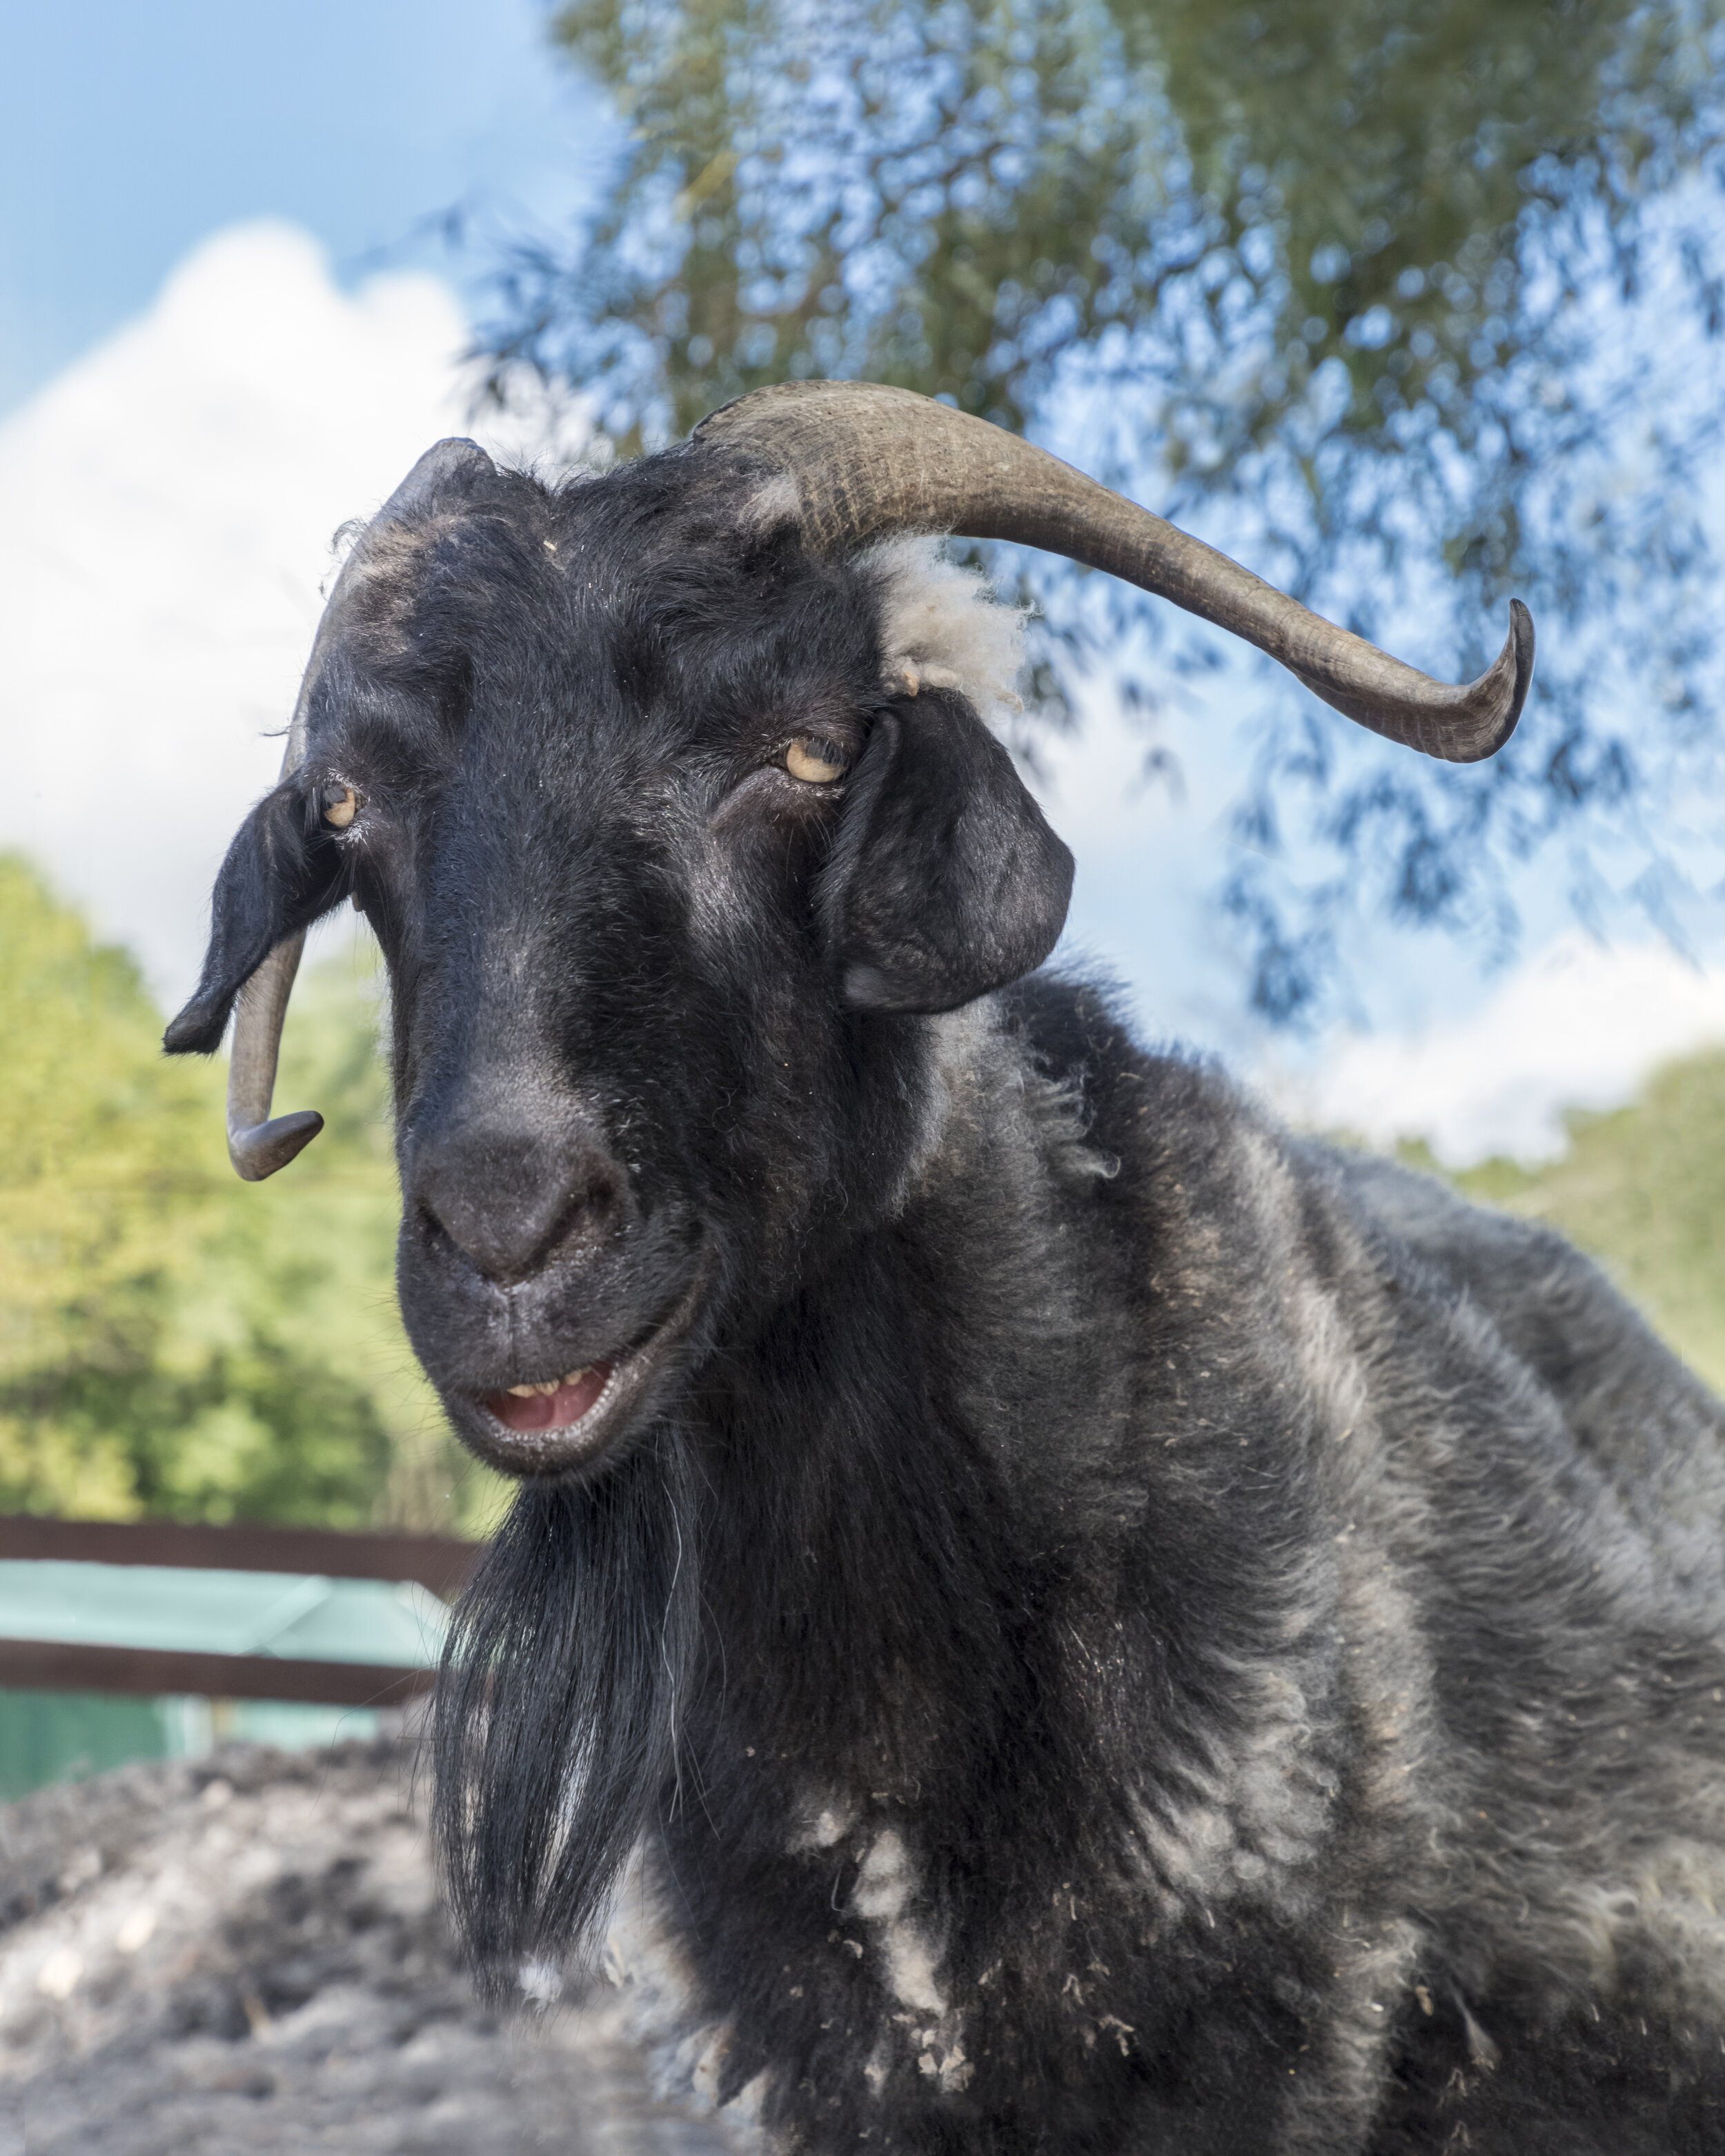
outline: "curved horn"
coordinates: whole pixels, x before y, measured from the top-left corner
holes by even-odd
[[[324,1126],[317,1111],[298,1111],[272,1120],[270,1114],[284,1022],[305,939],[300,931],[275,947],[244,985],[239,993],[231,1047],[227,1100],[227,1131],[230,1162],[243,1179],[260,1181],[294,1159]],[[369,552],[379,534],[408,515],[434,507],[439,495],[466,491],[495,469],[484,450],[469,439],[452,437],[437,444],[423,455],[361,536],[344,564],[326,606],[297,698],[277,785],[294,774],[305,757],[311,698],[352,598],[367,572]]]
[[[806,538],[821,551],[838,552],[891,531],[918,531],[1026,542],[1120,577],[1239,635],[1278,660],[1317,695],[1360,725],[1434,757],[1464,763],[1490,757],[1511,735],[1521,712],[1533,667],[1532,619],[1519,600],[1512,601],[1510,633],[1495,664],[1471,685],[1443,685],[1317,615],[1214,549],[1005,429],[913,393],[875,384],[811,381],[764,388],[718,409],[694,429],[697,444],[742,454],[798,485]]]
[[[270,1114],[283,1022],[305,941],[302,931],[275,947],[240,991],[230,1055],[227,1097],[227,1137],[230,1160],[236,1172],[246,1181],[261,1181],[294,1158],[323,1127],[323,1117],[316,1111],[302,1111],[271,1119]]]

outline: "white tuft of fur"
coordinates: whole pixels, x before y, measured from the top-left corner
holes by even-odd
[[[990,724],[1023,707],[1015,687],[1024,665],[1024,631],[1029,609],[1002,602],[984,573],[951,562],[938,539],[898,537],[879,545],[865,559],[882,583],[884,676],[915,691],[922,686],[958,688]]]
[[[795,480],[788,474],[778,474],[762,480],[743,504],[741,521],[750,531],[762,531],[775,525],[798,521],[802,513],[802,494]]]

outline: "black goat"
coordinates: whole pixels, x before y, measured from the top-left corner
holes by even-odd
[[[684,448],[552,490],[454,444],[434,450],[355,548],[320,633],[280,785],[248,820],[220,875],[208,968],[169,1046],[212,1050],[244,983],[230,1131],[243,1173],[269,1173],[316,1131],[315,1116],[262,1123],[298,932],[347,894],[372,921],[391,968],[407,1323],[463,1439],[524,1486],[459,1620],[439,1707],[437,1818],[454,1907],[490,1980],[593,1940],[633,1851],[627,1912],[665,1935],[682,2067],[789,2150],[1630,2153],[1725,2149],[1725,1695],[1721,1412],[1587,1265],[1548,1234],[1467,1209],[1417,1178],[1277,1132],[1209,1068],[1137,1049],[1096,991],[1036,973],[1064,919],[1070,865],[978,715],[1012,666],[1011,624],[896,531],[1013,533],[1130,574],[1255,637],[1352,716],[1435,753],[1485,754],[1515,721],[1532,657],[1525,616],[1481,685],[1442,690],[996,430],[893,393],[811,384],[732,407]]]

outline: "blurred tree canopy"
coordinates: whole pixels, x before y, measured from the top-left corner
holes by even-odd
[[[1235,819],[1242,849],[1224,896],[1255,950],[1255,1000],[1284,1018],[1321,998],[1349,907],[1507,937],[1505,865],[1559,838],[1583,911],[1626,892],[1669,929],[1702,864],[1650,811],[1712,783],[1711,560],[1702,495],[1716,436],[1725,246],[1718,214],[1724,0],[574,0],[553,18],[555,40],[609,91],[630,137],[591,229],[511,247],[483,338],[501,384],[521,361],[596,394],[605,433],[624,450],[672,439],[726,398],[784,377],[862,376],[929,392],[1041,439],[1189,522],[1318,606],[1452,679],[1494,652],[1512,591],[1532,603],[1543,634],[1535,699],[1516,743],[1485,772],[1439,768],[1349,738],[1297,690],[1263,679],[1257,762]],[[1023,565],[1068,656],[1108,648],[1135,682],[1147,635],[1176,669],[1216,663],[1204,635],[1040,560]]]
[[[0,1028],[8,1046],[0,1081],[0,1508],[109,1517],[249,1518],[334,1525],[459,1526],[487,1502],[486,1478],[459,1453],[403,1337],[392,1286],[398,1206],[371,985],[341,963],[311,972],[300,991],[284,1052],[283,1086],[324,1109],[327,1128],[290,1178],[243,1186],[224,1157],[222,1066],[163,1058],[161,1021],[128,955],[93,944],[79,916],[55,901],[23,861],[0,855]]]

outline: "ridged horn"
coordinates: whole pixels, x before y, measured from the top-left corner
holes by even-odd
[[[714,412],[694,430],[697,444],[732,453],[797,485],[805,537],[816,550],[836,553],[891,533],[916,531],[1006,540],[1034,546],[1121,578],[1236,634],[1276,660],[1324,701],[1360,725],[1421,752],[1450,762],[1472,762],[1492,755],[1514,731],[1533,668],[1534,628],[1527,607],[1512,599],[1508,636],[1495,663],[1472,683],[1455,687],[1435,680],[1313,613],[1227,557],[1009,431],[911,392],[870,383],[810,382],[779,384],[752,393]]]
[[[272,1119],[270,1114],[284,1019],[305,939],[300,932],[275,947],[239,992],[230,1057],[227,1095],[227,1137],[230,1162],[239,1176],[249,1181],[261,1181],[294,1158],[323,1127],[323,1117],[316,1111],[295,1111]]]
[[[305,942],[300,931],[275,947],[239,991],[231,1047],[227,1098],[227,1136],[231,1163],[247,1181],[261,1181],[295,1158],[323,1127],[323,1117],[316,1111],[302,1111],[273,1118],[270,1116],[285,1018]],[[297,698],[278,783],[290,778],[305,758],[311,697],[341,628],[347,604],[367,571],[367,557],[380,534],[407,516],[429,509],[447,491],[465,491],[495,470],[484,449],[465,438],[450,438],[437,444],[422,456],[356,542],[327,601]]]

